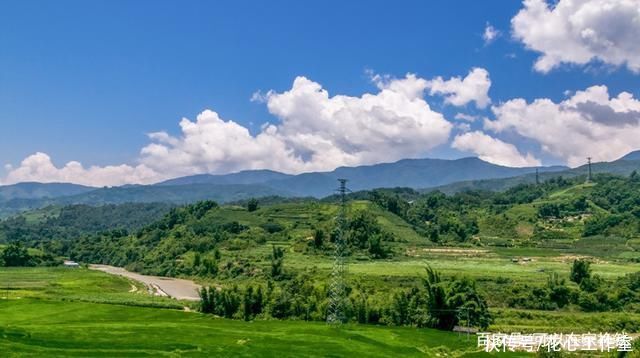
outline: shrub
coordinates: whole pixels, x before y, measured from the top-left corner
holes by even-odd
[[[591,273],[590,262],[582,259],[576,259],[573,263],[571,270],[570,276],[570,280],[580,285],[582,281],[591,277]]]
[[[259,204],[257,199],[253,198],[252,198],[248,201],[247,206],[247,211],[249,212],[253,212],[257,210]]]

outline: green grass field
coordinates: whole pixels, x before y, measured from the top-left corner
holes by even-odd
[[[287,321],[260,321],[248,322],[219,319],[201,314],[154,308],[131,307],[118,305],[47,301],[25,299],[0,303],[0,352],[11,352],[9,356],[217,356],[227,357],[248,356],[267,356],[290,357],[310,356],[323,357],[360,356],[379,357],[402,356],[472,356],[465,354],[477,351],[475,339],[451,333],[427,329],[378,327],[374,326],[351,325],[335,328],[322,323]]]
[[[0,268],[0,298],[7,299],[11,302],[22,299],[38,299],[76,301],[95,303],[106,303],[173,308],[182,309],[186,303],[150,295],[146,291],[145,286],[137,282],[91,270],[85,269],[35,267],[33,268]]]
[[[222,319],[183,310],[154,307],[131,306],[164,302],[167,308],[171,303],[180,307],[175,301],[150,297],[143,289],[130,293],[132,282],[122,278],[84,269],[40,268],[21,268],[17,269],[0,269],[0,283],[9,283],[0,296],[0,349],[3,357],[83,356],[127,357],[134,356],[267,356],[290,357],[310,356],[325,357],[359,356],[378,357],[401,356],[484,356],[477,352],[475,337],[428,329],[358,325],[347,325],[337,328],[318,322],[286,321],[260,321],[248,322]]]
[[[568,278],[572,262],[576,255],[564,255],[550,250],[530,249],[480,249],[448,248],[440,247],[436,249],[420,248],[411,252],[411,256],[389,260],[361,261],[351,260],[349,264],[349,272],[355,276],[362,277],[378,277],[383,276],[413,278],[418,279],[424,276],[426,266],[430,266],[449,276],[464,276],[487,280],[504,277],[531,282],[543,283],[547,281],[549,273],[555,272],[564,277]],[[640,264],[631,262],[599,261],[592,265],[593,273],[606,278],[613,278],[627,274],[640,271]],[[331,268],[332,262],[329,258],[311,257],[289,251],[286,258],[286,265],[297,270],[309,267],[315,267],[328,273]],[[512,262],[512,258],[519,259],[516,263]],[[521,259],[527,258],[532,260],[526,262]]]
[[[373,356],[482,356],[483,352],[477,352],[475,337],[428,329],[363,325],[347,325],[337,328],[318,322],[259,320],[249,322],[222,319],[183,310],[188,303],[149,295],[142,285],[123,278],[85,269],[47,268],[2,268],[0,275],[0,352],[11,352],[9,356],[234,356]],[[592,313],[569,311],[544,311],[505,309],[492,309],[494,320],[488,331],[515,332],[572,332],[633,330],[640,315],[620,312]],[[360,265],[355,268],[372,277],[383,274],[400,273],[419,278],[412,268],[412,260],[405,265],[374,266]],[[459,256],[453,261],[450,255],[439,255],[437,267],[453,267],[466,260],[467,271],[488,257]],[[620,267],[604,264],[595,270],[612,273]],[[515,265],[513,270],[496,270],[506,278],[517,272],[520,265]],[[502,261],[501,255],[493,253],[493,259]],[[528,272],[520,268],[520,275]]]

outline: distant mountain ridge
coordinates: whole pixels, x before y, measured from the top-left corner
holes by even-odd
[[[435,159],[405,159],[396,162],[354,167],[340,167],[331,172],[317,173],[306,173],[284,179],[266,182],[265,185],[283,190],[287,190],[297,195],[306,196],[324,197],[333,193],[337,185],[335,180],[342,178],[349,180],[348,186],[352,190],[364,190],[385,187],[396,187],[427,188],[465,180],[476,179],[503,178],[535,172],[536,167],[520,168],[505,167],[486,162],[474,157],[453,160]],[[555,166],[551,167],[538,167],[539,171],[544,172],[566,170],[566,167]]]
[[[503,190],[523,182],[534,182],[537,169],[542,180],[557,175],[575,176],[587,171],[585,167],[571,169],[561,166],[514,168],[492,164],[474,157],[453,160],[437,159],[406,159],[395,162],[353,167],[341,167],[329,172],[316,172],[291,175],[269,170],[251,170],[222,175],[203,174],[176,178],[151,185],[128,185],[110,188],[93,188],[79,185],[60,183],[53,184],[25,183],[0,187],[0,218],[16,212],[52,205],[87,204],[92,205],[115,204],[134,202],[162,202],[178,204],[185,204],[201,200],[214,200],[221,203],[242,200],[253,197],[281,196],[286,197],[324,197],[334,193],[338,178],[349,179],[349,188],[354,191],[378,188],[407,187],[415,189],[438,189],[448,193],[469,189]],[[630,153],[618,161],[592,164],[595,172],[603,171],[625,175],[640,168],[640,160],[633,159],[640,156],[640,151]]]
[[[517,168],[501,166],[489,163],[473,157],[452,160],[436,159],[406,159],[391,163],[385,163],[353,167],[340,167],[330,172],[315,172],[291,175],[268,170],[252,170],[223,175],[197,175],[178,178],[155,184],[155,186],[201,184],[260,184],[296,196],[307,196],[322,197],[332,194],[336,187],[336,180],[340,178],[349,179],[349,187],[353,190],[363,190],[384,187],[401,187],[424,188],[447,184],[460,181],[511,177],[534,172],[536,167]],[[539,172],[553,172],[569,169],[561,166],[538,167]]]
[[[72,195],[76,195],[94,190],[97,188],[67,183],[48,183],[24,182],[22,183],[14,184],[12,185],[0,186],[0,202],[15,199],[30,199],[53,198]]]
[[[430,188],[425,188],[425,190],[439,190],[446,194],[451,194],[466,190],[478,190],[501,191],[520,184],[533,184],[536,180],[535,172],[534,174],[527,174],[513,177],[478,180],[463,181]],[[629,175],[634,171],[640,172],[640,151],[629,154],[637,153],[639,156],[639,160],[633,160],[634,156],[627,156],[613,162],[598,162],[592,164],[592,174],[607,173],[619,175]],[[539,177],[539,181],[544,181],[557,176],[569,177],[586,176],[588,172],[588,165],[585,164],[579,167],[567,169],[562,171],[554,172],[540,172]]]
[[[242,200],[254,197],[279,196],[288,197],[292,194],[261,185],[250,184],[226,185],[202,184],[172,185],[161,186],[141,185],[93,189],[89,191],[67,196],[31,198],[15,198],[5,201],[0,201],[0,218],[9,216],[18,212],[40,208],[52,205],[73,205],[78,204],[95,205],[134,203],[159,203],[186,204],[204,200],[213,200],[221,203]]]
[[[222,175],[202,174],[177,178],[172,179],[155,184],[156,186],[200,184],[234,185],[241,184],[257,184],[275,180],[284,179],[293,176],[290,175],[270,170],[248,170],[234,173]]]
[[[634,151],[629,153],[618,160],[640,160],[640,150],[636,151]]]

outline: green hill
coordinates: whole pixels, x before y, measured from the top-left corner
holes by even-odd
[[[131,203],[118,205],[89,206],[85,205],[55,206],[29,211],[17,216],[0,221],[0,242],[20,241],[33,246],[55,242],[68,242],[82,236],[94,235],[100,232],[117,230],[130,231],[138,230],[152,222],[161,219],[174,205],[164,203]]]
[[[449,194],[467,190],[477,190],[500,191],[522,184],[536,184],[536,173],[530,173],[528,174],[506,178],[462,181],[435,187],[423,189],[423,191],[430,191],[437,190]],[[628,156],[613,162],[592,163],[592,173],[597,174],[613,174],[627,176],[636,171],[640,171],[640,160],[636,159],[635,152],[631,152]],[[567,178],[582,178],[583,182],[587,178],[588,168],[587,164],[579,167],[571,169],[552,172],[540,172],[538,175],[539,181],[542,182],[560,176]]]
[[[464,191],[448,196],[436,191],[421,193],[408,189],[384,189],[351,193],[349,208],[351,250],[354,258],[370,260],[382,257],[401,257],[414,248],[448,245],[461,246],[495,246],[553,248],[583,253],[590,252],[583,244],[590,237],[610,237],[610,247],[596,254],[628,258],[639,257],[633,249],[640,232],[640,182],[637,175],[629,178],[598,174],[592,183],[583,183],[582,178],[552,178],[539,185],[521,184],[502,192],[480,191]],[[100,262],[132,267],[157,274],[193,274],[190,260],[197,254],[210,255],[215,251],[249,256],[259,253],[268,253],[272,244],[285,245],[292,251],[311,257],[326,257],[332,253],[332,234],[338,209],[334,196],[325,200],[303,199],[288,202],[273,200],[250,213],[244,206],[222,205],[209,201],[169,210],[171,206],[159,204],[133,204],[98,207],[76,206],[38,210],[0,223],[0,239],[39,242],[64,241],[59,255],[76,254],[76,258],[89,262]],[[93,237],[98,233],[115,229],[135,230],[135,236],[119,232]],[[263,260],[252,256],[254,266],[264,264]]]

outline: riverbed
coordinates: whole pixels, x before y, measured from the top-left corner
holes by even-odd
[[[90,265],[89,269],[98,270],[107,273],[122,276],[140,282],[151,288],[153,292],[159,295],[166,296],[180,300],[187,300],[196,301],[200,299],[198,293],[201,286],[190,280],[166,277],[144,275],[128,271],[124,268],[105,265]]]

